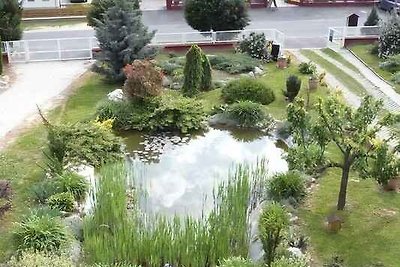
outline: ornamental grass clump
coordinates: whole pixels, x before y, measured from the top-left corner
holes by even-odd
[[[264,106],[258,103],[254,103],[250,101],[239,101],[239,102],[229,105],[225,112],[228,116],[230,118],[236,121],[240,127],[248,127],[265,128],[269,128],[273,125],[273,121],[272,117],[267,114],[264,108]]]
[[[286,173],[280,173],[273,176],[268,182],[267,189],[269,197],[275,201],[279,201],[287,199],[292,199],[299,203],[306,195],[306,185],[305,180],[302,175],[298,172],[294,171],[290,171]]]
[[[58,193],[53,195],[48,198],[47,203],[52,209],[57,209],[64,212],[70,212],[74,211],[75,204],[74,200],[74,196],[69,192],[65,192],[61,193]]]

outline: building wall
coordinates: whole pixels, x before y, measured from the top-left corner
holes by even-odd
[[[60,0],[23,0],[22,4],[23,8],[28,8],[26,9],[33,8],[55,8],[60,7]]]

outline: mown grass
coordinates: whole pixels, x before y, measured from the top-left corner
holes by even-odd
[[[363,96],[366,95],[366,92],[362,85],[355,79],[351,76],[336,66],[325,59],[314,52],[310,50],[302,50],[302,52],[301,53],[315,63],[319,65],[332,75],[345,86],[354,93],[359,96]]]
[[[321,51],[330,57],[334,59],[342,64],[348,68],[352,70],[357,73],[359,73],[359,70],[352,64],[348,61],[341,55],[335,51],[329,48],[323,48],[325,49],[321,49]]]
[[[382,61],[382,59],[381,59],[376,55],[371,54],[370,51],[372,49],[373,45],[355,45],[350,47],[350,50],[366,63],[366,64],[378,74],[390,84],[392,85],[397,93],[400,93],[400,84],[394,84],[391,80],[393,75],[389,72],[380,68],[379,65]]]
[[[10,145],[1,152],[0,165],[0,174],[3,179],[9,179],[12,181],[13,195],[13,209],[4,216],[0,222],[0,259],[6,259],[9,254],[12,250],[10,238],[10,230],[12,226],[12,222],[18,221],[20,216],[26,213],[33,204],[30,199],[30,193],[29,188],[35,183],[43,179],[44,172],[39,165],[43,165],[43,156],[42,152],[46,145],[46,138],[47,134],[44,126],[40,123],[28,129],[27,129]],[[93,74],[85,78],[83,85],[78,87],[75,91],[63,105],[51,111],[48,116],[52,122],[67,123],[72,123],[93,118],[96,105],[103,98],[106,93],[115,88],[115,85],[105,84],[101,78],[97,75]]]

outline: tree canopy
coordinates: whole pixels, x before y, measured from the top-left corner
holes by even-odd
[[[104,15],[107,10],[112,7],[115,6],[116,0],[93,0],[90,5],[90,9],[87,15],[88,25],[91,26],[96,26],[96,20],[98,20],[104,22]],[[130,9],[135,10],[139,10],[140,6],[138,0],[130,0],[126,3],[130,5]]]
[[[22,37],[22,30],[20,25],[22,16],[22,10],[21,3],[17,0],[0,0],[0,37],[3,41],[18,40]]]

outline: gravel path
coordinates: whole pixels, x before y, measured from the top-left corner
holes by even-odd
[[[14,129],[21,125],[34,115],[37,111],[36,104],[45,111],[52,107],[57,98],[68,88],[71,83],[85,72],[91,64],[87,61],[70,61],[66,62],[47,62],[20,64],[16,64],[12,66],[16,75],[16,79],[7,90],[0,94],[0,140],[8,134]]]

